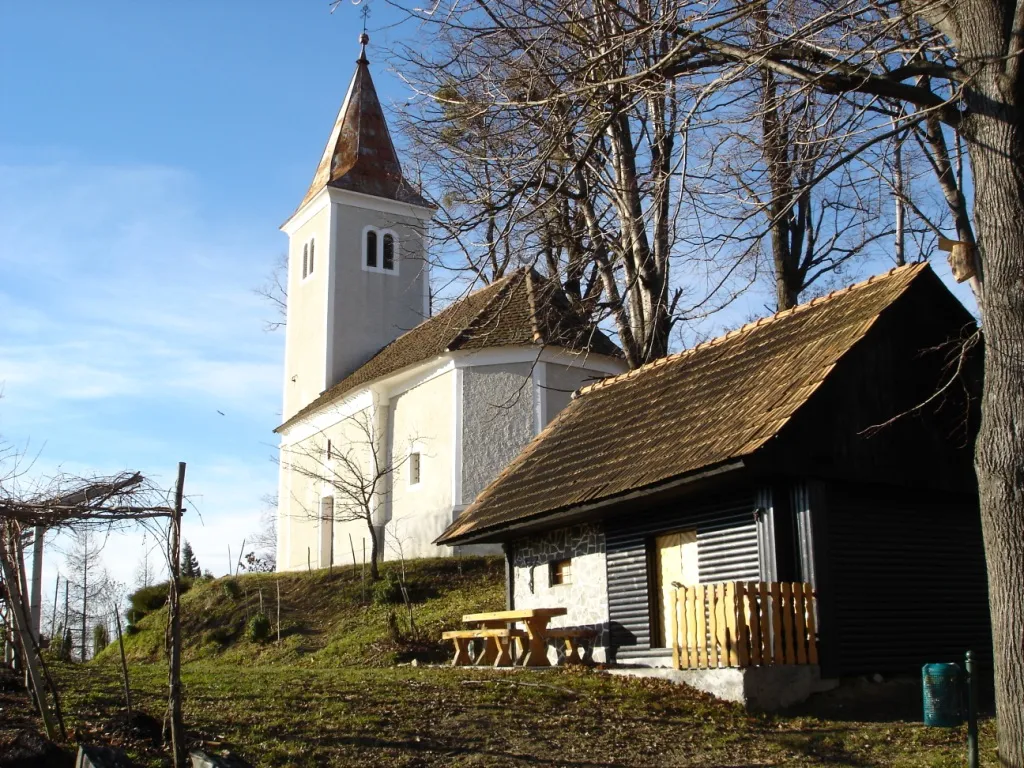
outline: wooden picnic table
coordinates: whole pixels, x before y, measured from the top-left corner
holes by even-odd
[[[546,631],[551,618],[568,614],[565,607],[557,607],[488,612],[464,615],[463,622],[468,625],[478,624],[484,629],[506,629],[509,624],[521,622],[525,625],[526,631],[527,650],[522,663],[527,667],[541,667],[550,666],[547,654],[546,642],[547,638]],[[500,640],[494,637],[494,644],[499,648],[492,648],[490,642],[483,663],[495,663],[503,655]],[[510,645],[512,638],[507,638]]]

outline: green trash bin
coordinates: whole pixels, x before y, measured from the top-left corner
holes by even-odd
[[[961,667],[955,663],[924,664],[922,671],[924,724],[928,726],[943,727],[955,727],[963,723],[961,688]]]

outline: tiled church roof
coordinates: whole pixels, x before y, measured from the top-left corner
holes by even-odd
[[[528,269],[520,269],[450,305],[435,316],[402,335],[383,348],[369,360],[278,427],[279,431],[357,388],[409,366],[429,360],[446,352],[505,346],[548,346],[618,357],[622,352],[603,332],[575,315],[557,284]]]
[[[865,336],[882,313],[905,293],[912,282],[931,270],[924,264],[909,265],[743,327],[714,340],[584,388],[572,401],[475,500],[437,541],[452,544],[598,501],[626,494],[752,454],[774,437],[822,383],[842,356]]]

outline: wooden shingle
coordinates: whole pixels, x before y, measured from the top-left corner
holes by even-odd
[[[474,501],[437,541],[448,545],[586,504],[639,490],[752,454],[775,436],[827,377],[842,356],[863,338],[881,314],[904,294],[912,282],[929,269],[924,263],[909,265],[750,324],[711,341],[582,389],[569,404]]]
[[[573,311],[557,283],[545,279],[531,269],[520,269],[454,303],[384,347],[365,363],[299,411],[274,431],[279,431],[358,388],[409,366],[429,360],[446,352],[508,346],[558,347],[574,352],[588,352],[621,358],[621,350],[595,326],[580,319]]]

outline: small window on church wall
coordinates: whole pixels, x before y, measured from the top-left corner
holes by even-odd
[[[328,438],[326,446],[326,457],[328,461],[332,460],[334,458],[333,451],[332,441]]]
[[[309,245],[305,243],[303,250],[303,261],[302,276],[304,280],[309,274]]]
[[[372,230],[366,231],[366,265],[369,267],[377,267],[377,233]]]
[[[394,271],[394,236],[390,234],[385,234],[383,237],[383,250],[382,265],[385,270]]]
[[[312,274],[314,270],[314,258],[315,240],[311,239],[309,245],[309,259],[308,270],[309,274]]]
[[[409,457],[409,485],[419,485],[421,478],[421,454],[418,452],[412,452]]]

